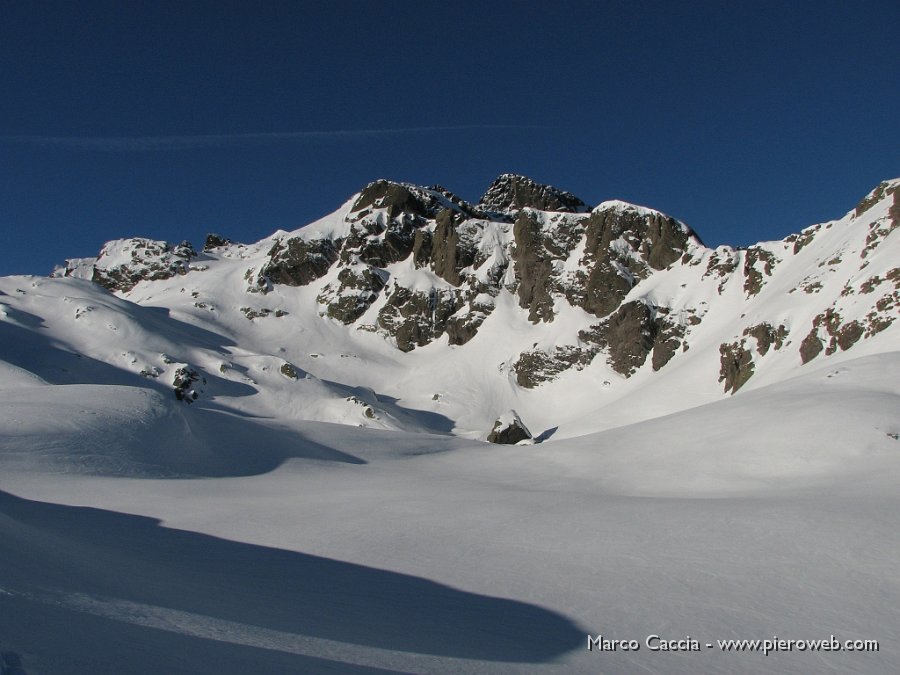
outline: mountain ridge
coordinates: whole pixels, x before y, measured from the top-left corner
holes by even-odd
[[[658,211],[611,199],[592,208],[567,193],[506,173],[489,187],[487,203],[472,205],[438,185],[427,188],[384,180],[373,181],[332,214],[293,232],[280,231],[254,244],[240,244],[212,234],[201,249],[137,238],[108,243],[97,258],[71,261],[55,276],[84,278],[133,303],[164,307],[173,317],[229,338],[255,357],[257,366],[280,377],[274,384],[241,373],[229,355],[180,358],[171,365],[148,353],[139,372],[155,373],[179,391],[231,404],[224,380],[235,379],[259,392],[267,387],[290,402],[288,415],[403,429],[420,412],[443,431],[483,438],[506,409],[519,410],[529,427],[546,430],[556,423],[607,409],[598,427],[608,425],[627,400],[644,397],[648,412],[687,407],[790,376],[809,362],[845,353],[889,349],[900,299],[900,271],[894,266],[900,180],[882,182],[842,219],[812,226],[782,240],[742,248],[706,247],[690,227]],[[526,204],[551,199],[568,199],[571,211],[544,211]],[[322,354],[339,344],[342,363],[333,366]],[[308,404],[314,389],[339,405]],[[303,382],[309,392],[284,391],[286,382]],[[347,367],[359,357],[370,374]],[[302,336],[306,349],[291,344],[291,335]],[[582,401],[561,395],[569,387]],[[323,384],[312,386],[307,378],[321,376]],[[671,392],[691,386],[686,397]]]

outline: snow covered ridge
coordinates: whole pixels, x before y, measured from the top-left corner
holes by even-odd
[[[653,209],[611,200],[592,208],[570,194],[519,176],[503,175],[492,184],[479,204],[469,203],[440,186],[422,187],[383,180],[372,182],[332,214],[293,232],[281,231],[249,245],[211,234],[202,249],[136,238],[109,242],[95,259],[72,260],[55,273],[61,284],[28,291],[29,282],[13,282],[1,299],[8,322],[24,311],[58,327],[69,351],[119,367],[171,389],[180,381],[183,402],[228,401],[229,407],[385,428],[427,429],[485,438],[503,411],[515,409],[536,437],[566,419],[576,428],[605,428],[622,414],[629,400],[656,401],[648,410],[669,412],[795,376],[810,362],[896,350],[900,296],[899,179],[880,184],[842,219],[809,227],[796,235],[742,249],[706,247],[687,225]],[[114,304],[77,284],[86,278],[129,302]],[[578,420],[600,410],[609,411],[592,424]],[[70,305],[51,317],[59,302]]]
[[[177,245],[144,238],[131,238],[108,242],[102,249],[97,258],[84,258],[67,260],[64,266],[57,267],[52,276],[87,278],[112,291],[128,292],[138,282],[164,279],[188,273],[190,260],[197,256],[191,244],[185,241]]]

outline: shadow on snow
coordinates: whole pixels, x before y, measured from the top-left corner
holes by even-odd
[[[75,611],[63,602],[36,601],[33,594],[49,589],[61,597],[113,598],[117,602],[162,608],[209,620],[235,622],[247,628],[413,654],[504,662],[537,663],[549,661],[581,645],[585,633],[564,616],[534,605],[459,590],[421,578],[312,555],[230,541],[196,533],[164,528],[154,519],[96,509],[37,502],[0,492],[0,590],[0,637],[6,646],[48,664],[61,657],[109,672],[193,672],[194,658],[206,660],[199,672],[208,672],[210,663],[223,662],[230,666],[218,672],[271,672],[260,666],[260,658],[285,672],[327,672],[330,661],[319,654],[286,653],[276,643],[263,650],[224,638],[204,640],[173,627],[164,631]],[[140,668],[128,659],[159,660],[159,670]],[[340,663],[340,672],[354,672],[348,663]],[[67,645],[78,647],[66,658]],[[114,647],[117,642],[128,645],[126,650]]]

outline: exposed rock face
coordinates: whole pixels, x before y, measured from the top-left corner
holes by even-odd
[[[476,255],[475,238],[471,236],[466,236],[465,219],[460,212],[455,212],[449,209],[444,209],[436,215],[434,232],[430,239],[428,260],[434,273],[456,287],[463,283],[462,270],[475,262]]]
[[[779,324],[777,328],[768,322],[763,322],[744,329],[740,339],[730,343],[724,343],[720,345],[720,365],[719,382],[725,382],[725,392],[736,393],[753,375],[756,368],[753,352],[753,343],[748,340],[752,338],[755,342],[755,352],[760,356],[765,356],[771,350],[778,351],[782,349],[789,332],[785,325]]]
[[[868,257],[892,232],[900,227],[900,183],[885,182],[881,184],[872,194],[872,198],[877,202],[883,199],[892,198],[890,207],[886,218],[873,221],[869,226],[870,230],[866,240],[866,245],[860,253],[862,259]],[[869,209],[866,208],[863,213]]]
[[[900,194],[900,182],[894,181],[883,181],[868,195],[858,204],[854,210],[854,216],[858,218],[878,203],[888,197],[893,196],[893,202],[895,209],[898,204],[898,194]]]
[[[594,209],[586,225],[585,253],[575,279],[580,283],[569,294],[570,301],[599,317],[606,316],[618,306],[636,282],[649,276],[653,270],[660,270],[680,259],[687,249],[692,233],[686,226],[660,213],[619,202],[607,202]]]
[[[439,210],[452,206],[471,215],[474,209],[460,198],[439,186],[425,188],[381,179],[369,184],[360,194],[352,208],[352,212],[364,215],[373,210],[384,209],[390,219],[404,214],[431,219]]]
[[[250,291],[268,292],[273,286],[306,286],[327,275],[336,264],[341,269],[317,294],[321,315],[353,325],[373,306],[378,306],[375,328],[395,340],[399,349],[407,351],[447,334],[451,344],[463,344],[472,339],[495,306],[495,300],[503,289],[513,292],[533,323],[553,321],[556,302],[568,302],[602,318],[613,312],[636,282],[679,259],[693,235],[687,227],[655,211],[612,201],[589,213],[585,203],[569,193],[508,173],[492,183],[480,204],[474,207],[441,187],[425,188],[383,180],[372,182],[358,196],[345,216],[347,227],[341,235],[293,236],[276,241],[258,272],[249,274]],[[405,287],[396,281],[387,286],[397,264],[409,265],[449,284],[455,292],[434,281],[431,289]],[[571,357],[567,350],[564,359],[581,366],[586,356]],[[220,238],[208,242],[219,246]]]
[[[499,444],[515,444],[525,440],[533,438],[531,433],[524,424],[519,416],[515,411],[511,410],[498,418],[487,438],[488,442]]]
[[[327,284],[316,300],[325,308],[324,314],[347,325],[353,323],[363,315],[377,298],[387,280],[387,273],[383,270],[367,265],[343,268],[338,275],[337,284]]]
[[[447,319],[445,327],[451,345],[463,345],[476,336],[481,325],[494,308],[492,297],[487,294],[481,294],[471,299],[468,305],[461,308]]]
[[[772,253],[759,247],[752,247],[747,250],[745,255],[744,270],[745,277],[744,290],[750,296],[758,294],[765,282],[763,277],[770,277],[777,261]]]
[[[515,211],[527,207],[542,211],[575,213],[589,210],[588,206],[574,195],[549,186],[539,184],[526,177],[512,174],[503,174],[491,184],[479,202],[479,206],[488,211],[501,212]]]
[[[269,252],[269,262],[262,268],[257,279],[257,286],[262,289],[267,288],[268,283],[292,286],[304,286],[325,275],[338,256],[340,241],[336,242],[326,238],[306,241],[296,236],[285,240],[278,240]]]
[[[401,351],[410,351],[417,346],[424,346],[444,333],[448,319],[464,304],[455,292],[434,290],[430,292],[412,291],[400,285],[393,285],[384,305],[378,316],[378,325],[395,338],[397,346]]]
[[[498,370],[512,376],[519,387],[535,388],[568,372],[601,365],[628,379],[642,368],[662,369],[694,345],[719,345],[719,380],[732,394],[794,341],[802,363],[845,350],[894,326],[900,305],[900,270],[883,243],[896,238],[900,222],[900,179],[881,184],[842,220],[812,226],[779,242],[766,242],[744,249],[706,248],[686,225],[657,211],[619,201],[607,201],[592,209],[572,194],[508,173],[493,182],[478,205],[470,204],[440,186],[424,187],[382,180],[369,184],[341,210],[304,229],[248,246],[208,234],[199,265],[192,247],[142,239],[111,241],[96,259],[71,260],[54,275],[90,278],[113,291],[127,293],[139,282],[199,272],[215,260],[250,261],[241,269],[248,293],[276,293],[268,308],[249,300],[227,308],[207,303],[208,292],[192,308],[242,312],[248,320],[272,326],[270,317],[288,316],[287,308],[314,298],[320,316],[360,330],[378,333],[404,353],[444,338],[455,346],[494,338],[492,316],[498,307],[527,316],[536,339],[518,342],[499,358]],[[803,312],[795,314],[784,301],[793,293]],[[708,333],[737,323],[743,332]],[[848,237],[834,227],[859,230]],[[183,292],[199,297],[186,281]],[[280,322],[288,331],[295,319]],[[711,322],[703,319],[714,306]],[[491,324],[490,338],[481,329]],[[289,290],[310,285],[309,291]]]
[[[653,353],[653,370],[659,370],[670,360],[682,343],[684,327],[666,318],[667,308],[656,307],[640,301],[632,301],[622,305],[604,321],[591,327],[590,331],[583,331],[580,336],[585,342],[592,343],[599,349],[607,352],[609,365],[617,372],[627,377],[631,375],[646,362],[647,356]]]
[[[225,238],[215,233],[209,233],[206,237],[203,248],[204,253],[210,251],[234,244],[231,239]]]
[[[757,343],[757,352],[761,355],[765,355],[773,345],[776,351],[781,349],[788,333],[787,328],[783,325],[779,325],[777,329],[770,324],[765,322],[746,328],[743,333],[744,335],[755,338]]]
[[[186,274],[189,270],[189,261],[197,256],[190,243],[185,241],[178,245],[142,238],[133,238],[108,242],[101,251],[93,266],[92,280],[112,291],[128,292],[139,282],[147,280],[160,280]]]
[[[515,271],[518,284],[519,305],[529,310],[529,319],[533,322],[553,320],[553,299],[551,295],[551,278],[553,267],[554,255],[545,245],[540,226],[529,211],[522,211],[516,221],[514,229],[515,248],[512,255],[515,262]]]
[[[555,379],[559,374],[571,368],[581,370],[590,363],[599,351],[597,347],[586,348],[577,346],[558,347],[551,353],[536,349],[521,353],[514,365],[517,384],[524,388],[534,388],[545,382]]]
[[[847,350],[866,334],[866,329],[857,319],[845,323],[839,312],[832,307],[814,318],[812,328],[801,344],[801,357],[804,363],[813,359],[824,349],[826,356],[835,353],[838,349]],[[826,345],[823,339],[823,334],[828,341]]]
[[[744,385],[754,373],[754,366],[752,354],[741,342],[735,342],[720,345],[720,361],[721,365],[719,377],[719,381],[725,383],[725,392],[734,393]]]

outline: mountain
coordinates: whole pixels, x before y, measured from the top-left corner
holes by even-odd
[[[49,280],[16,281],[35,290],[7,294],[9,308],[27,308],[53,329],[63,350],[117,366],[120,378],[129,374],[162,383],[190,402],[202,396],[229,409],[386,428],[429,430],[485,439],[497,418],[515,408],[528,428],[568,436],[678,410],[792,377],[838,353],[868,354],[895,349],[900,282],[897,264],[898,180],[882,182],[842,219],[810,227],[781,241],[765,242],[743,249],[706,247],[687,225],[658,211],[615,200],[591,207],[567,192],[507,173],[494,181],[475,205],[438,186],[426,188],[384,180],[372,182],[331,215],[304,227],[247,245],[211,234],[199,253],[193,246],[135,238],[107,243],[96,258],[70,260]],[[215,342],[178,337],[188,329]],[[131,329],[113,331],[106,326],[132,321]],[[64,376],[42,371],[49,382]]]
[[[249,244],[210,234],[202,247],[136,238],[108,242],[95,258],[69,260],[50,277],[0,277],[0,669],[4,672],[143,675],[217,673],[592,673],[899,672],[900,658],[889,642],[899,632],[897,567],[900,518],[899,179],[880,184],[844,217],[744,249],[706,247],[687,225],[654,210],[615,200],[591,206],[560,190],[505,174],[473,205],[445,190],[376,180],[320,221]],[[586,649],[586,635],[626,644],[629,649]],[[770,641],[734,647],[727,640]]]

